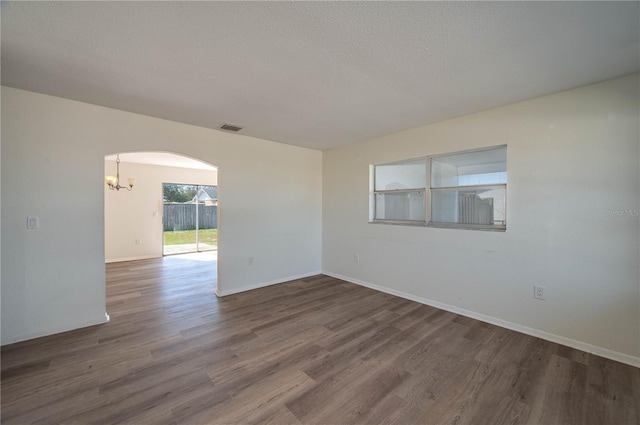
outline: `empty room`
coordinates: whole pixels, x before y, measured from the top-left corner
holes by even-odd
[[[436,424],[621,425],[640,423],[640,2],[42,2],[1,1],[1,420],[3,424]]]

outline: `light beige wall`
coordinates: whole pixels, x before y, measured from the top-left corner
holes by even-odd
[[[640,365],[640,225],[637,213],[640,206],[639,76],[635,75],[409,130],[323,153],[323,268],[328,273],[564,343]],[[508,145],[508,228],[506,233],[368,224],[369,165],[503,144]],[[547,301],[533,299],[533,285],[547,287]],[[354,262],[354,253],[359,253],[360,262]]]
[[[104,185],[105,225],[105,261],[110,262],[162,257],[163,248],[162,229],[163,202],[162,197],[162,183],[174,183],[208,185],[217,186],[217,170],[204,170],[121,162],[121,178],[125,183],[127,177],[134,177],[136,181],[134,189],[130,192],[125,190],[115,191]],[[116,163],[111,160],[105,160],[105,175],[115,175]]]
[[[193,126],[6,87],[2,87],[2,290],[2,344],[97,323],[105,321],[104,157],[117,152],[156,151],[178,153],[218,166],[220,199],[218,277],[219,292],[226,294],[319,272],[321,267],[322,152]],[[39,216],[41,229],[26,231],[26,216]],[[248,264],[248,257],[254,257],[253,265]]]

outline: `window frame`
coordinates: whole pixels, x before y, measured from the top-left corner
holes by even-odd
[[[422,161],[426,160],[426,157],[413,158],[396,161],[370,165],[370,210],[369,222],[377,224],[393,224],[415,226],[424,226],[427,224],[428,212],[426,208],[429,192],[426,185],[420,188],[408,189],[375,190],[376,174],[376,167],[380,166],[393,165],[412,162]],[[423,203],[424,220],[409,220],[387,219],[376,219],[376,195],[381,194],[418,193],[424,192],[424,205]],[[430,176],[426,175],[426,181],[430,181]],[[428,169],[425,162],[425,170],[428,171]]]
[[[482,148],[459,151],[421,157],[408,158],[396,161],[374,164],[370,164],[370,187],[369,224],[384,224],[427,227],[505,232],[507,228],[508,192],[508,172],[507,176],[507,182],[503,184],[489,184],[442,187],[435,188],[431,186],[432,161],[438,158],[461,154],[472,153],[503,148],[507,149],[507,144]],[[432,195],[434,191],[457,190],[477,190],[480,189],[504,189],[504,203],[505,215],[504,224],[500,225],[492,224],[478,224],[435,222],[431,220],[432,216]],[[414,220],[380,219],[376,218],[376,195],[391,193],[418,193],[424,191],[424,220]],[[424,160],[425,172],[425,184],[423,188],[409,189],[376,190],[375,184],[376,180],[376,167],[381,166],[399,164]]]

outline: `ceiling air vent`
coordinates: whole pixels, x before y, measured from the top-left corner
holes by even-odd
[[[228,131],[237,132],[243,128],[243,127],[236,125],[228,123],[224,123],[220,128],[220,129]]]

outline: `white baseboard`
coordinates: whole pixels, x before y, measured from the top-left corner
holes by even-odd
[[[105,259],[105,263],[125,262],[128,261],[144,260],[149,259],[160,258],[163,256],[153,255],[147,255],[143,256],[128,257],[109,259]]]
[[[327,271],[321,273],[329,276],[386,293],[444,310],[464,316],[512,330],[583,351],[616,361],[640,368],[640,358],[583,342],[526,326],[468,310],[435,301],[385,287]]]
[[[323,273],[320,271],[314,271],[314,272],[291,276],[285,278],[264,282],[254,284],[228,290],[220,290],[220,288],[217,289],[216,294],[218,297],[222,297],[239,293],[261,288],[273,285],[291,281],[309,277],[318,275]]]
[[[73,330],[106,323],[110,321],[109,315],[105,312],[103,318],[97,320],[80,322],[71,324],[64,326],[24,334],[3,339],[1,344],[2,346],[15,343],[32,339],[56,334]]]

